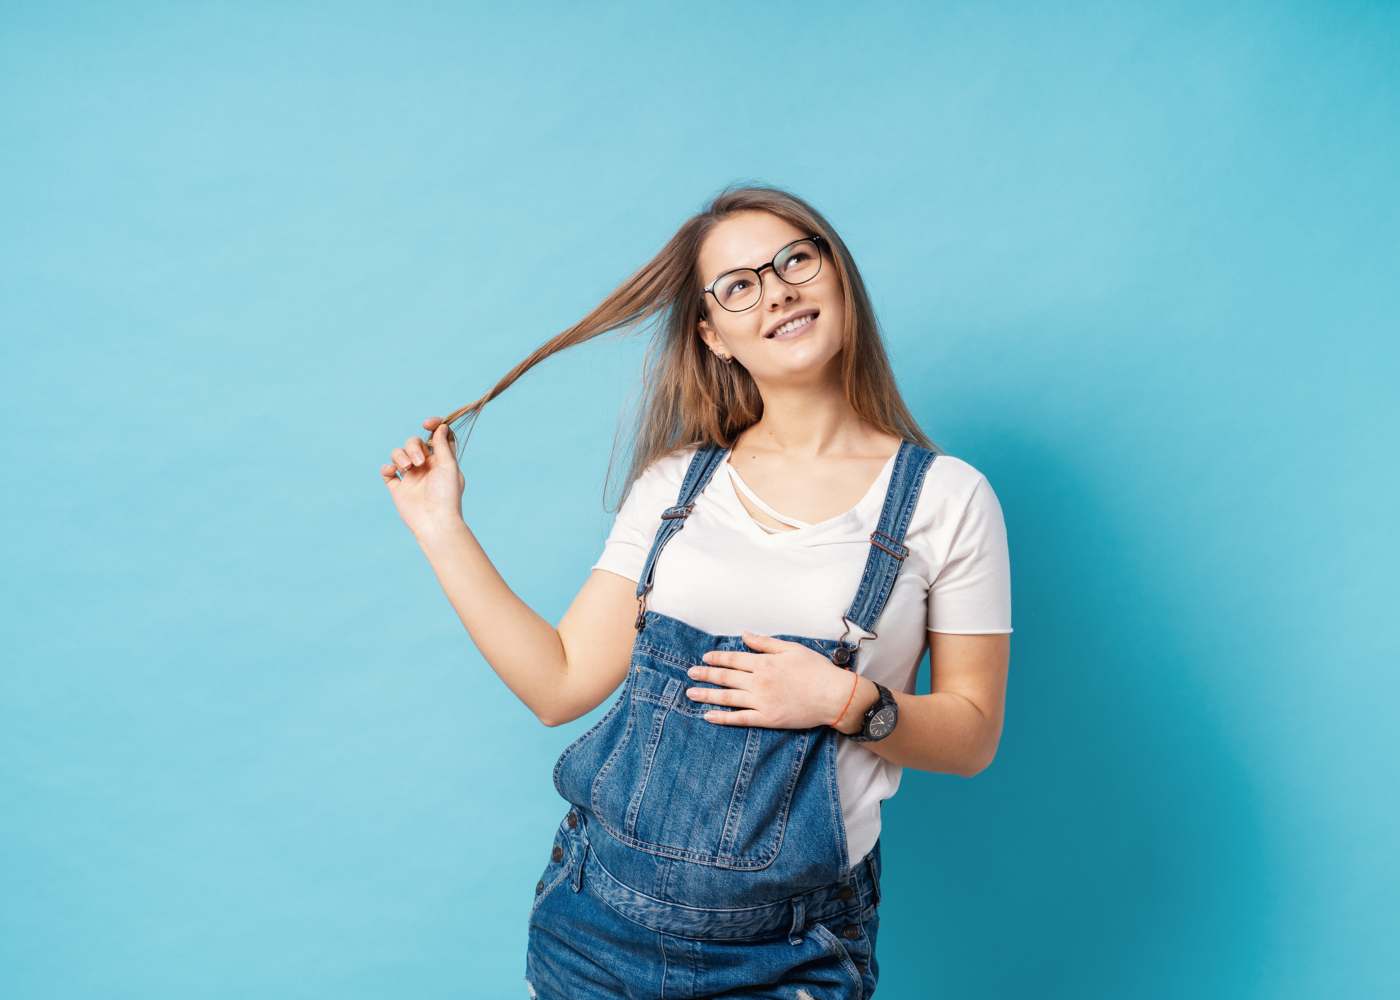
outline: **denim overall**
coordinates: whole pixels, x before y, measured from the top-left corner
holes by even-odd
[[[854,865],[848,854],[837,776],[837,730],[825,724],[802,730],[727,725],[705,721],[703,713],[730,709],[686,697],[686,688],[705,685],[686,674],[710,650],[750,651],[740,635],[716,635],[645,607],[658,556],[730,450],[714,444],[699,447],[688,468],[675,505],[665,510],[637,586],[639,606],[631,665],[620,695],[597,723],[563,750],[553,770],[554,787],[572,807],[555,832],[553,851],[531,908],[526,978],[531,997],[543,1000],[607,997],[684,999],[724,996],[867,1000],[879,976],[874,950],[881,863],[879,842]],[[926,472],[937,454],[905,440],[897,453],[866,564],[839,640],[778,633],[775,637],[801,643],[846,669],[855,669],[861,639],[845,641],[853,625],[872,636],[908,550],[903,541]]]

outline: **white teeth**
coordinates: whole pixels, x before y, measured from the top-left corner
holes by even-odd
[[[792,321],[775,330],[771,336],[774,337],[782,336],[810,323],[815,317],[814,313]]]

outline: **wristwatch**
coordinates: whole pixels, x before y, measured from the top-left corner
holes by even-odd
[[[887,687],[873,681],[878,691],[879,698],[865,713],[862,728],[858,733],[849,735],[848,738],[857,742],[871,742],[883,739],[894,730],[898,719],[898,706]]]

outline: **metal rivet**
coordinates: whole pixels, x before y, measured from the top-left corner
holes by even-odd
[[[844,885],[839,891],[838,895],[841,900],[850,900],[855,894],[854,889],[848,885]]]
[[[541,881],[537,882],[535,892],[537,895],[542,892],[544,888],[544,883],[542,879]]]
[[[567,825],[571,828],[576,828],[578,820],[576,813],[571,810],[566,817]]]
[[[562,859],[564,853],[563,850],[559,845],[555,845],[551,854],[552,859],[557,862]]]

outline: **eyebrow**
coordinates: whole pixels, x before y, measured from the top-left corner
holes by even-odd
[[[791,243],[805,238],[803,237],[796,237],[787,241],[776,250],[769,254],[767,258],[754,265],[737,265],[725,268],[713,277],[706,285],[712,285],[717,278],[731,271],[743,269],[749,269],[756,270],[762,264],[771,263],[777,252]]]

